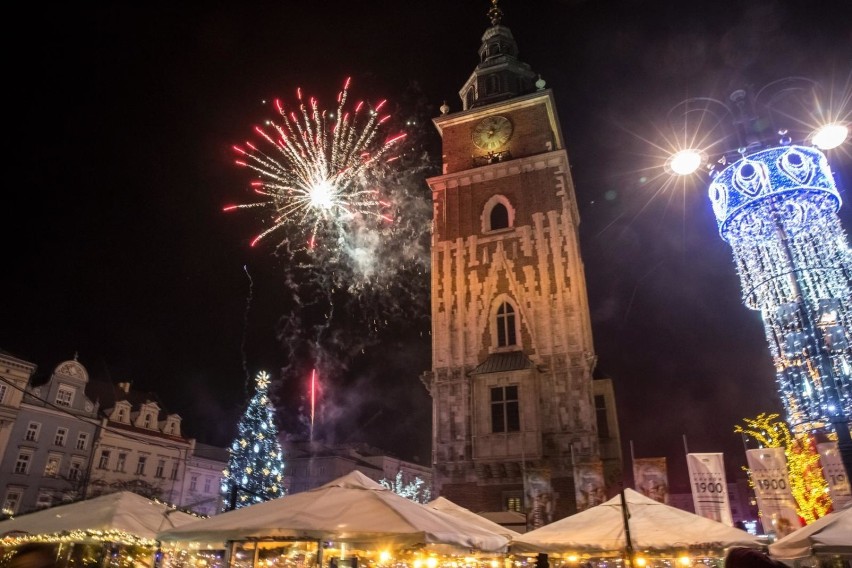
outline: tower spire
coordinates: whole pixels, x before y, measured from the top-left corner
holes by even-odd
[[[518,49],[517,44],[509,28],[501,24],[503,12],[498,5],[499,0],[491,0],[491,6],[487,13],[491,24],[482,37],[479,52],[480,62],[459,92],[464,110],[535,92],[536,75],[529,66],[518,58]]]
[[[491,0],[492,7],[488,10],[487,15],[491,22],[492,26],[496,26],[500,24],[503,14],[502,10],[498,6],[498,0]]]

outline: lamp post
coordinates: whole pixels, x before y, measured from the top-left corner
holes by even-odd
[[[836,432],[838,439],[838,450],[849,480],[852,470],[852,438],[849,431],[852,403],[852,250],[837,215],[842,202],[829,163],[824,152],[845,143],[849,126],[835,122],[806,134],[776,123],[778,115],[795,127],[813,119],[818,84],[803,78],[789,78],[771,83],[754,94],[748,90],[734,91],[726,102],[710,98],[690,99],[675,107],[685,119],[695,112],[729,118],[737,143],[735,150],[724,150],[711,159],[709,152],[694,148],[674,153],[666,164],[673,173],[686,176],[705,164],[709,179],[709,194],[721,237],[730,245],[741,282],[745,306],[761,312],[768,345],[776,370],[776,378],[787,421],[794,433]]]

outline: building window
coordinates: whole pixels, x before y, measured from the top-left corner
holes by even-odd
[[[143,427],[150,429],[152,426],[152,418],[151,414],[147,413],[144,416]]]
[[[77,450],[86,450],[88,445],[88,433],[82,432],[78,434],[78,437],[76,447]]]
[[[145,475],[145,468],[147,460],[147,456],[140,456],[138,460],[136,469],[135,473],[138,475]]]
[[[507,511],[512,511],[520,513],[522,512],[522,501],[521,497],[515,496],[511,496],[506,499],[505,507]]]
[[[44,472],[44,477],[55,477],[59,475],[61,464],[61,456],[49,456],[46,465]]]
[[[164,476],[165,460],[159,460],[155,471],[155,477],[159,478],[163,478]]]
[[[69,407],[72,405],[75,393],[75,389],[67,386],[60,386],[58,389],[55,401],[55,404],[59,406]]]
[[[124,472],[126,468],[126,463],[127,453],[119,453],[118,456],[116,468],[116,471],[120,472]]]
[[[514,308],[509,304],[504,302],[498,309],[496,318],[497,330],[497,340],[498,347],[504,347],[516,345],[516,339],[515,316]]]
[[[491,403],[492,433],[516,432],[520,431],[519,403],[518,402],[518,386],[508,386],[506,387],[497,387],[491,388]]]
[[[39,492],[36,503],[36,508],[39,509],[48,508],[52,506],[53,502],[53,497],[51,492],[47,491]]]
[[[12,489],[8,489],[3,504],[3,513],[10,515],[16,513],[20,503],[23,491],[20,489],[14,488]]]
[[[25,441],[37,442],[39,436],[41,424],[34,422],[30,422],[27,429],[25,436]]]
[[[509,215],[508,210],[505,205],[501,203],[497,203],[492,208],[489,215],[490,229],[493,230],[504,229],[509,227]]]
[[[7,385],[3,384],[0,384],[0,404],[5,403],[6,394],[8,389]]]
[[[83,466],[82,462],[76,460],[72,460],[69,470],[69,479],[73,481],[78,480],[82,478],[82,472]]]
[[[195,491],[197,490],[197,486],[198,476],[196,475],[192,475],[190,479],[190,491]]]
[[[204,488],[204,492],[206,493],[210,493],[211,489],[211,482],[212,482],[211,478],[207,477],[205,477]]]
[[[100,469],[107,469],[109,464],[110,452],[109,450],[102,450],[99,460],[98,467]]]
[[[23,474],[28,474],[32,456],[29,452],[20,452],[16,460],[14,468],[14,473]]]
[[[64,447],[66,443],[66,440],[68,432],[68,428],[58,428],[55,437],[54,441],[54,445]]]
[[[509,200],[504,195],[496,194],[487,201],[483,207],[481,218],[481,223],[482,231],[485,233],[509,228],[513,226],[515,213]]]
[[[594,400],[595,402],[596,418],[598,433],[599,438],[609,438],[610,436],[608,417],[605,395],[595,395]]]
[[[177,480],[178,476],[179,465],[178,462],[174,462],[173,465],[171,472],[171,477],[170,475],[171,480]]]
[[[120,422],[125,422],[127,421],[127,417],[126,408],[122,407],[118,409],[117,420]]]

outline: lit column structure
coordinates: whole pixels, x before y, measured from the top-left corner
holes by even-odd
[[[837,432],[840,453],[848,474],[852,474],[852,440],[848,431],[852,411],[852,251],[837,214],[842,202],[826,155],[821,151],[844,143],[848,127],[836,124],[811,139],[813,146],[795,145],[785,130],[779,131],[780,138],[776,144],[767,144],[758,133],[760,127],[745,90],[731,95],[732,108],[728,108],[739,134],[740,149],[710,166],[709,194],[721,237],[730,245],[741,282],[745,306],[760,311],[771,356],[775,365],[777,384],[789,426],[794,433]],[[693,172],[703,161],[698,151],[686,151],[673,155],[669,165],[676,174]],[[833,131],[834,140],[825,139]]]

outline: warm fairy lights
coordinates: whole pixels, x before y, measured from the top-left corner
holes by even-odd
[[[808,524],[824,516],[832,510],[832,503],[827,482],[823,474],[819,455],[812,435],[808,433],[792,434],[786,423],[778,419],[780,415],[763,413],[752,419],[747,418],[743,419],[745,426],[737,425],[734,430],[755,440],[761,447],[772,448],[783,448],[786,458],[790,488],[797,505],[797,514]]]

